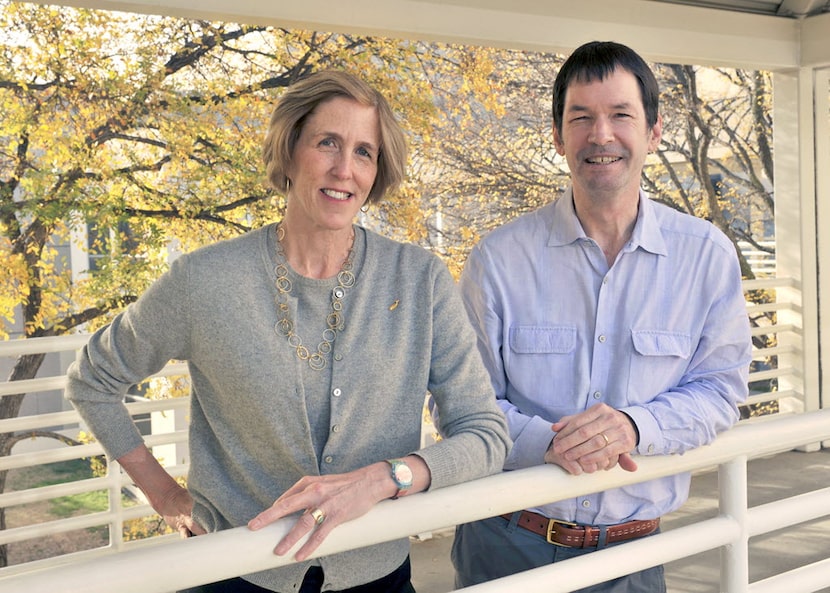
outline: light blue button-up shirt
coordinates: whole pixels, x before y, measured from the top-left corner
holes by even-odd
[[[551,424],[563,416],[580,412],[601,401],[629,415],[637,426],[640,440],[634,454],[659,455],[680,453],[710,442],[738,420],[738,404],[746,398],[751,342],[738,262],[733,244],[712,224],[653,202],[641,191],[638,217],[631,238],[610,268],[599,245],[586,235],[575,213],[570,189],[560,199],[532,213],[520,217],[492,232],[471,252],[462,276],[461,290],[500,404],[506,415],[514,445],[504,467],[508,470],[542,464],[552,437]],[[614,524],[634,519],[651,519],[677,509],[688,497],[690,475],[681,474],[548,505],[534,509],[548,517],[588,524]]]

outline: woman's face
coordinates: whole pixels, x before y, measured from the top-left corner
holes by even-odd
[[[380,145],[380,137],[378,117],[375,107],[363,105],[349,98],[337,97],[320,104],[307,118],[295,148],[288,174],[291,183],[288,195],[288,213],[292,228],[302,224],[306,231],[335,230],[350,227],[359,209],[365,202],[376,178]]]

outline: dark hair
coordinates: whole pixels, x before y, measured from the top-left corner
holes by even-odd
[[[367,199],[369,203],[380,201],[386,192],[395,188],[403,181],[407,160],[407,147],[406,138],[389,104],[381,94],[358,77],[343,71],[329,70],[316,72],[291,85],[282,95],[271,116],[268,132],[263,147],[263,157],[266,167],[267,178],[274,189],[283,192],[288,187],[286,172],[290,166],[298,139],[309,116],[320,104],[337,97],[345,97],[354,100],[363,105],[375,107],[378,117],[380,144],[376,179]]]
[[[589,83],[596,80],[603,81],[618,68],[628,71],[636,78],[640,89],[647,124],[650,129],[657,123],[659,107],[659,87],[653,72],[641,56],[627,46],[614,42],[593,41],[580,46],[569,56],[557,74],[553,89],[553,120],[557,130],[561,136],[567,88],[572,82]]]

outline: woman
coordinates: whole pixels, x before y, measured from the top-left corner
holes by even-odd
[[[283,221],[184,255],[135,303],[91,339],[69,371],[67,395],[111,457],[117,459],[169,525],[193,535],[244,525],[256,530],[284,516],[299,514],[295,525],[276,547],[276,554],[287,554],[304,535],[314,533],[296,553],[296,564],[202,587],[194,591],[320,591],[323,583],[337,591],[383,592],[412,591],[406,539],[307,561],[308,557],[335,526],[365,513],[378,501],[499,472],[510,441],[454,283],[442,262],[419,247],[393,242],[352,223],[362,205],[377,201],[404,178],[406,140],[384,98],[366,84],[345,72],[315,73],[286,90],[272,116],[263,152],[269,181],[288,196]],[[143,443],[122,401],[127,388],[160,369],[170,359],[187,360],[192,382],[190,437],[191,464],[187,489],[181,488],[162,468]],[[444,440],[418,451],[424,397],[429,390],[440,412],[439,428]]]

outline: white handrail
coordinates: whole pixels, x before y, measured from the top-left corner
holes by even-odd
[[[63,389],[66,385],[66,375],[48,377],[0,383],[0,396],[12,395],[20,393],[36,392]],[[160,372],[148,377],[148,379],[176,375],[183,375],[189,373],[187,363],[177,362],[170,362]],[[19,349],[11,347],[4,350],[3,345],[16,343],[0,343],[0,353],[7,354],[6,350],[13,353]],[[19,342],[37,341],[44,338],[36,338],[31,340],[22,340]],[[77,340],[72,335],[70,343],[74,344]],[[90,338],[86,334],[85,339]],[[38,350],[34,346],[32,350]]]
[[[22,355],[59,352],[75,350],[82,348],[87,342],[90,334],[82,333],[68,334],[55,336],[10,340],[0,344],[0,355],[5,356],[14,357]]]
[[[630,474],[619,469],[571,477],[555,466],[543,466],[503,473],[471,482],[376,505],[369,513],[334,530],[315,555],[321,556],[391,540],[528,507],[668,475],[719,465],[726,468],[736,460],[754,458],[830,438],[830,409],[755,425],[742,425],[720,436],[714,443],[679,456],[639,457],[639,471]],[[116,582],[120,593],[161,593],[292,563],[292,559],[273,555],[273,547],[294,521],[284,520],[256,533],[243,527],[173,543],[137,549],[30,574],[0,578],[0,592],[53,593],[58,582],[63,593],[111,593]],[[761,522],[757,515],[775,507],[763,506],[748,512],[742,525],[736,517],[723,514],[713,519],[592,554],[591,559],[577,559],[467,589],[478,592],[521,590],[525,593],[548,590],[551,572],[557,575],[557,583],[603,582],[609,575],[667,561],[724,545],[734,545],[748,528]],[[830,514],[830,504],[801,509],[798,521]],[[730,505],[746,504],[746,492],[730,492]],[[590,562],[590,570],[578,570],[581,565]],[[613,563],[599,562],[601,558],[615,558]],[[647,547],[649,554],[637,553]],[[749,590],[746,582],[740,590]]]

